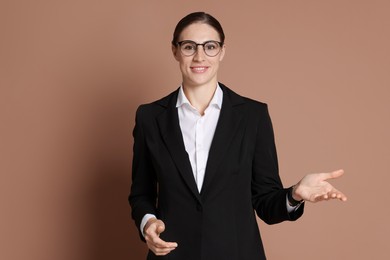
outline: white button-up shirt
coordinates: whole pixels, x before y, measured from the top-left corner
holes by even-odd
[[[203,117],[191,104],[185,95],[182,87],[180,87],[178,95],[176,107],[177,107],[178,111],[179,122],[182,134],[186,152],[188,153],[195,181],[200,192],[203,184],[208,156],[211,145],[222,106],[223,92],[218,85],[213,97],[205,111]]]

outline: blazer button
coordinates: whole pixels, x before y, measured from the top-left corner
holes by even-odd
[[[197,204],[196,209],[198,210],[196,211],[202,212],[202,208],[201,204]]]

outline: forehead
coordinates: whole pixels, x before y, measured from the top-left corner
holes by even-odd
[[[218,32],[211,26],[207,24],[203,23],[193,23],[186,27],[181,33],[179,39],[179,41],[186,40],[192,40],[196,42],[203,42],[209,40],[221,41]]]

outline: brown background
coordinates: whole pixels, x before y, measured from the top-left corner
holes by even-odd
[[[348,1],[344,0],[312,1],[132,1],[118,0],[86,1],[2,1],[0,5],[0,85],[0,153],[0,206],[0,259],[11,260],[21,259],[62,260],[144,259],[145,247],[139,240],[127,203],[132,152],[132,135],[135,109],[139,104],[152,101],[176,89],[180,83],[179,69],[170,52],[171,34],[178,20],[189,12],[203,10],[211,13],[221,21],[227,35],[227,53],[218,78],[239,93],[268,103],[274,124],[282,178],[286,186],[294,184],[306,173],[344,168],[347,174],[333,183],[349,196],[348,203],[334,202],[307,205],[305,216],[297,222],[268,226],[260,223],[268,259],[389,259],[389,215],[390,88],[390,5],[388,0]]]

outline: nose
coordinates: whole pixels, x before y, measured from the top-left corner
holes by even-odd
[[[197,50],[193,57],[194,61],[201,61],[205,60],[206,53],[205,55],[204,49],[202,45],[198,45],[197,48]]]

